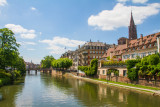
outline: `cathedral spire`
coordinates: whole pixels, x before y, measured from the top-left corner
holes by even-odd
[[[130,40],[137,39],[137,32],[136,25],[135,25],[132,13],[132,10],[131,12],[131,16],[129,30],[129,38]]]

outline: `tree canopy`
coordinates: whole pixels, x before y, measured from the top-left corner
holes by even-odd
[[[49,56],[45,56],[41,61],[41,67],[44,68],[50,68],[51,66],[52,61],[56,60],[55,59],[51,54],[51,56],[47,55]]]
[[[19,54],[19,53],[18,49],[20,45],[16,42],[16,39],[13,32],[7,28],[2,28],[4,29],[0,29],[0,69],[7,70],[5,69],[9,70],[6,68],[10,68],[10,70],[14,70],[16,69],[22,71],[21,73],[25,73],[25,63],[23,59]]]

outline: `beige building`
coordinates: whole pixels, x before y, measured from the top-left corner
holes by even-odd
[[[96,58],[97,59],[102,59],[102,57],[106,50],[108,50],[108,47],[109,49],[111,45],[100,42],[93,42],[91,41],[84,44],[84,45],[80,47],[79,45],[79,49],[76,51],[78,51],[79,61],[79,65],[82,66],[86,66],[90,65],[91,60]]]
[[[140,37],[141,38],[137,38],[137,31],[136,26],[133,19],[132,13],[131,12],[131,17],[129,29],[129,33],[128,38],[123,37],[119,39],[118,40],[118,45],[115,45],[107,50],[103,56],[104,60],[105,59],[108,57],[110,57],[110,59],[117,60],[117,61],[120,60],[124,61],[130,59],[136,59],[138,55],[138,57],[142,58],[149,55],[154,54],[158,52],[159,54],[160,50],[160,32],[149,35],[143,37],[142,33]],[[102,78],[106,78],[108,70],[112,69],[113,70],[115,69],[119,71],[119,76],[121,77],[125,77],[127,72],[127,68],[124,66],[118,66],[112,67],[114,66],[109,66],[105,67],[101,66],[98,69],[99,77]],[[128,81],[127,78],[126,80]],[[112,76],[114,76],[113,74]],[[122,80],[124,80],[123,78]]]
[[[141,37],[139,39],[131,40],[126,44],[127,48],[123,49],[122,60],[133,59],[135,59],[138,55],[141,59],[142,58],[149,55],[154,54],[158,52],[159,52],[159,40],[160,32],[158,33],[157,33],[149,35],[143,37],[143,35],[141,35]]]
[[[71,68],[76,70],[77,68],[77,66],[86,66],[90,65],[91,60],[95,58],[99,60],[103,58],[102,57],[106,50],[111,47],[111,45],[101,42],[97,41],[99,42],[92,42],[90,39],[90,41],[81,46],[79,46],[77,47],[79,48],[74,51],[68,51],[61,55],[61,58],[68,58],[73,60],[73,66]]]

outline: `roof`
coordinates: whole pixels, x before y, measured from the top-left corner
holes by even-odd
[[[157,41],[157,37],[160,36],[160,32],[157,33],[149,35],[143,37],[142,35],[141,38],[132,40],[129,41],[128,46],[127,48],[127,44],[119,45],[113,47],[108,49],[104,55],[101,57],[105,57],[104,58],[111,56],[110,55],[111,52],[113,56],[116,55],[120,55],[124,52],[122,50],[129,48],[135,47],[138,46],[145,45],[151,43],[153,43]]]
[[[105,58],[110,56],[110,53],[114,53],[111,55],[115,56],[113,55],[121,55],[122,54],[122,50],[128,47],[126,46],[128,45],[124,44],[122,45],[118,45],[112,48],[109,48],[106,52],[102,57],[104,57]]]
[[[160,32],[157,33],[149,35],[143,37],[142,35],[141,38],[133,40],[130,40],[129,43],[129,47],[128,45],[129,48],[138,46],[143,45],[147,45],[145,44],[156,42],[157,40],[157,36],[160,35]]]
[[[87,46],[105,46],[105,43],[101,42],[88,42],[83,45]]]

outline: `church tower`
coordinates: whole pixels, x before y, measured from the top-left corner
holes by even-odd
[[[131,13],[130,26],[128,27],[129,29],[129,40],[132,40],[137,39],[137,31],[136,26],[134,22],[132,12]]]

